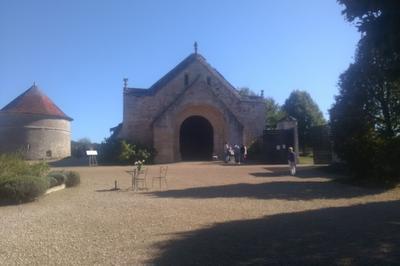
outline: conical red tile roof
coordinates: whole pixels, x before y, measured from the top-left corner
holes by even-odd
[[[52,116],[72,121],[73,119],[69,117],[59,108],[54,104],[52,100],[45,95],[35,84],[33,86],[13,100],[13,101],[0,110],[2,112],[16,113],[35,114]]]

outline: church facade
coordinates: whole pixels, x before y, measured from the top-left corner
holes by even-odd
[[[187,160],[210,160],[214,155],[223,158],[224,148],[224,143],[248,145],[262,134],[265,124],[265,105],[261,96],[241,96],[235,88],[196,51],[185,59],[148,89],[136,88],[129,88],[125,85],[123,93],[123,120],[121,129],[118,134],[119,138],[126,139],[136,143],[155,148],[157,154],[155,159],[156,163],[166,163]]]

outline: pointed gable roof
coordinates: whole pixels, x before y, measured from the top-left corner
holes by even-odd
[[[32,114],[45,115],[72,121],[73,119],[67,116],[60,108],[56,106],[50,98],[48,98],[35,84],[27,90],[16,98],[3,108],[0,111],[0,112],[15,113]]]
[[[151,87],[147,89],[131,88],[126,88],[125,93],[136,95],[153,95],[167,84],[173,79],[177,76],[192,63],[196,61],[201,63],[209,71],[225,84],[227,88],[228,88],[239,98],[241,98],[234,86],[229,83],[218,71],[209,64],[203,56],[198,53],[192,53],[165,75],[155,83]]]

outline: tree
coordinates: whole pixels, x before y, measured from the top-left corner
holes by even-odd
[[[256,93],[249,88],[247,87],[241,87],[237,88],[237,90],[239,94],[239,95],[244,96],[256,96]]]
[[[266,116],[265,120],[266,124],[266,129],[275,129],[278,121],[282,119],[285,115],[285,113],[282,109],[280,105],[271,97],[265,97],[264,100],[266,107]],[[256,93],[249,88],[247,87],[241,87],[236,90],[238,91],[239,95],[247,97],[250,96],[256,96]]]
[[[280,120],[286,115],[279,104],[272,98],[267,96],[264,100],[266,105],[266,128],[269,129],[275,129],[278,122]]]
[[[82,138],[77,141],[71,141],[71,154],[73,157],[80,158],[86,156],[86,151],[94,148],[95,144],[93,144],[89,138]]]
[[[306,148],[311,146],[311,140],[310,136],[311,132],[311,128],[315,126],[319,126],[325,124],[326,122],[317,104],[313,100],[308,92],[298,90],[294,90],[286,100],[282,108],[287,114],[297,119],[298,124],[299,144],[304,154],[306,152]]]
[[[141,160],[145,160],[146,164],[148,163],[152,163],[155,155],[155,151],[154,149],[135,144],[126,140],[118,139],[111,137],[104,140],[99,146],[99,162],[106,164],[134,164],[135,161]]]
[[[358,44],[354,63],[339,77],[339,94],[330,112],[333,139],[335,150],[341,159],[347,162],[350,169],[357,176],[370,177],[391,176],[398,175],[400,171],[395,162],[400,153],[400,33],[400,1],[356,0],[338,0],[345,8],[343,12],[349,22],[355,22],[362,36]]]
[[[362,90],[364,101],[365,114],[369,117],[374,127],[378,130],[380,135],[390,138],[400,133],[400,119],[399,115],[400,107],[400,19],[400,1],[357,0],[355,1],[344,0],[338,1],[345,6],[343,13],[350,22],[356,22],[359,30],[362,34],[362,37],[358,44],[358,49],[356,53],[355,67],[357,71],[349,70],[348,79],[352,80],[353,84],[357,84]]]

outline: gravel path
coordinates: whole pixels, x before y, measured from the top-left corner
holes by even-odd
[[[335,183],[323,173],[308,167],[301,168],[297,177],[286,176],[286,167],[259,165],[225,165],[218,163],[197,162],[169,164],[168,190],[149,189],[149,191],[133,192],[127,189],[130,185],[129,167],[64,167],[81,173],[81,185],[76,188],[67,189],[49,194],[34,202],[21,205],[0,207],[0,265],[133,265],[154,264],[177,265],[198,264],[241,265],[322,264],[355,265],[360,264],[394,264],[400,261],[399,241],[400,237],[400,197],[399,188],[387,191],[365,189]],[[150,166],[149,176],[156,175],[159,166]],[[114,180],[118,181],[120,191],[109,191],[114,185]]]

